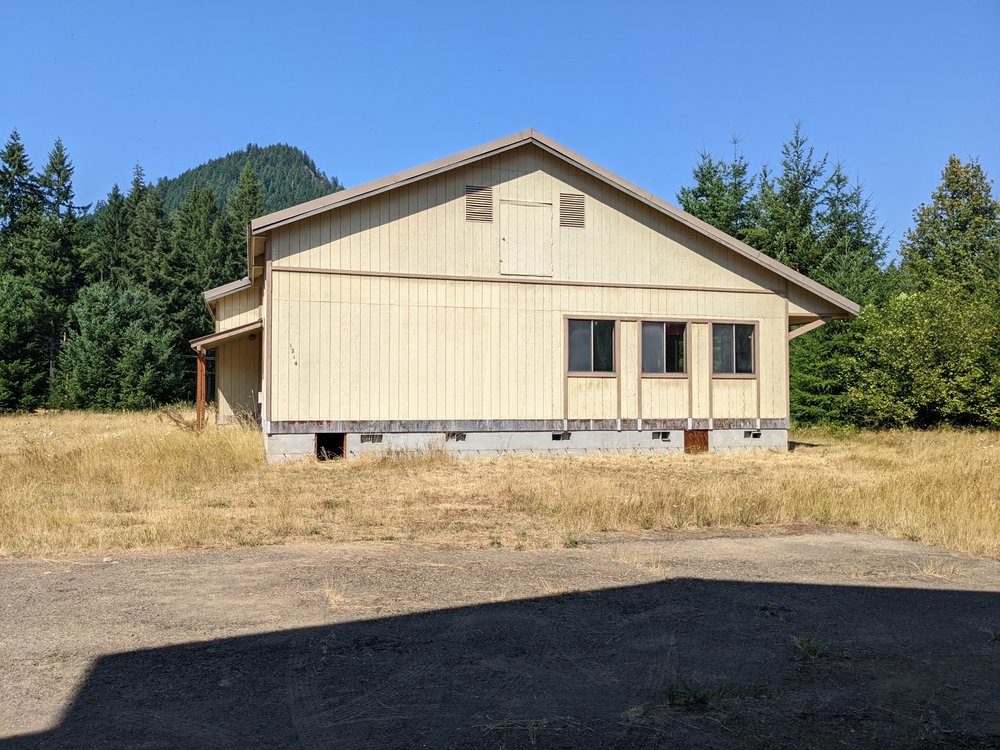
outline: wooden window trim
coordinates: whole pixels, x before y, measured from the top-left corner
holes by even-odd
[[[618,346],[619,342],[619,324],[623,320],[613,316],[589,316],[585,314],[563,314],[564,348],[564,376],[571,378],[618,378],[619,358]],[[609,321],[614,323],[612,336],[613,370],[609,371],[572,371],[569,367],[569,324],[570,320],[597,321]]]
[[[713,380],[759,380],[759,321],[753,320],[711,320],[709,328],[709,350],[710,354],[709,367]],[[753,325],[753,373],[714,373],[714,328],[715,324],[724,325]],[[734,368],[735,366],[735,350],[734,352]]]
[[[673,318],[642,318],[638,321],[638,346],[639,352],[638,363],[640,379],[676,379],[682,380],[690,378],[690,333],[692,321]],[[684,354],[685,368],[683,372],[657,373],[645,373],[642,368],[642,324],[646,323],[681,324],[685,325],[684,344],[685,350]]]

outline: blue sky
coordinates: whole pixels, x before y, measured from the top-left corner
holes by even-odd
[[[939,2],[665,2],[401,3],[54,3],[0,1],[6,34],[0,137],[17,127],[38,165],[56,137],[62,137],[77,168],[76,187],[81,203],[101,199],[115,181],[125,186],[137,161],[151,178],[170,175],[250,143],[286,142],[306,150],[323,170],[352,186],[531,126],[639,185],[673,202],[701,149],[728,155],[730,138],[737,133],[753,166],[778,163],[781,144],[799,119],[816,145],[862,180],[895,244],[910,225],[912,210],[931,193],[949,154],[978,157],[992,178],[1000,179],[1000,4],[995,0]]]

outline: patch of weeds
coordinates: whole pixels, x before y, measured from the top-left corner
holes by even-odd
[[[524,544],[520,543],[517,543],[514,549],[517,551],[523,551],[525,548]]]
[[[668,686],[666,694],[666,705],[679,708],[698,708],[710,706],[724,701],[735,700],[765,698],[770,694],[768,690],[762,687],[727,685],[710,685],[684,682],[680,682]]]
[[[796,636],[792,638],[792,643],[803,656],[808,659],[815,659],[828,656],[830,652],[826,645],[812,638],[805,636]]]
[[[397,539],[394,535],[388,534],[390,535],[385,535],[380,537],[381,542],[382,541],[393,541]]]
[[[207,504],[207,507],[214,508],[226,508],[230,507],[230,503],[225,500],[218,500],[216,501],[212,501]]]
[[[564,539],[563,546],[567,548],[576,548],[580,546],[580,540],[571,536]]]
[[[322,530],[317,526],[312,526],[307,530],[308,535],[317,536],[322,534]]]
[[[644,530],[651,530],[653,527],[653,520],[648,517],[643,517],[640,522],[640,527]]]
[[[922,565],[913,564],[920,574],[927,577],[947,579],[955,576],[961,573],[961,569],[957,565],[951,564],[943,564],[932,561],[928,561]]]
[[[915,542],[919,542],[921,538],[919,534],[913,530],[907,529],[900,534],[901,538],[907,541]]]
[[[490,547],[495,548],[499,548],[503,546],[500,538],[495,536],[491,536],[489,542]]]

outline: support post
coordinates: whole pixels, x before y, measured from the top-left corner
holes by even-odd
[[[199,349],[197,359],[196,394],[196,432],[201,433],[205,426],[206,398],[206,354],[204,349]]]

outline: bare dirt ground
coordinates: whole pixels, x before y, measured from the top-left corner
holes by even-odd
[[[698,532],[593,538],[579,548],[553,550],[457,549],[406,542],[315,544],[219,551],[0,561],[0,747],[611,747],[1000,747],[1000,563],[864,534],[767,530],[736,534]]]

